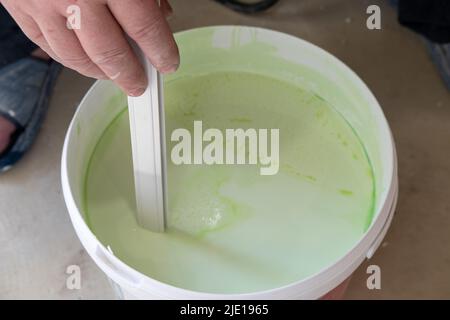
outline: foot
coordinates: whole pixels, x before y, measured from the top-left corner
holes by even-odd
[[[0,116],[0,154],[2,154],[8,147],[10,143],[10,140],[12,135],[16,129],[15,125],[5,118]]]
[[[7,149],[10,144],[11,138],[14,133],[16,129],[16,126],[7,119],[4,117],[0,116],[0,154],[1,154]],[[50,57],[41,49],[37,49],[30,55],[32,56],[39,59],[46,61],[50,61]]]

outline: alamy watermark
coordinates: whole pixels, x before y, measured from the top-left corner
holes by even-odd
[[[67,21],[66,25],[68,29],[73,30],[80,30],[81,28],[81,8],[77,5],[71,5],[67,7],[66,12],[68,14]]]
[[[81,288],[81,268],[77,265],[71,265],[66,268],[66,273],[68,276],[66,280],[66,288],[69,290],[80,290]]]
[[[369,265],[367,268],[366,273],[370,275],[367,279],[366,284],[368,289],[371,290],[381,290],[381,268],[377,265]]]
[[[202,121],[194,121],[193,126],[193,136],[189,130],[183,128],[179,128],[174,130],[171,135],[171,141],[176,143],[171,152],[171,159],[174,165],[199,165],[203,164],[210,165],[260,165],[260,175],[274,175],[278,173],[279,167],[279,129],[226,129],[223,133],[220,129],[210,128],[203,131],[203,125]]]
[[[370,15],[367,20],[366,25],[369,30],[381,30],[381,10],[379,6],[377,5],[371,5],[367,7],[366,13]]]

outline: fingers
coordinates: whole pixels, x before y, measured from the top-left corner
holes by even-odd
[[[83,13],[83,25],[81,29],[75,31],[78,38],[83,48],[92,61],[112,80],[131,96],[139,96],[144,92],[147,86],[147,79],[143,68],[135,55],[126,39],[122,30],[114,19],[106,6],[92,3],[86,9],[80,8]]]
[[[29,16],[29,21],[27,18],[27,22],[21,25],[20,24],[22,30],[29,39],[30,39],[38,46],[43,50],[54,60],[62,63],[61,58],[56,54],[47,41],[45,37],[39,27],[37,23]]]
[[[180,61],[178,49],[172,33],[163,13],[155,0],[143,0],[130,2],[121,0],[108,0],[108,5],[117,20],[127,34],[137,43],[154,66],[162,73],[168,73],[176,71],[179,65]],[[167,8],[168,3],[162,0],[162,4]]]
[[[3,5],[7,8],[27,35],[31,39],[54,59],[73,69],[85,75],[97,78],[110,78],[130,95],[135,96],[141,95],[147,87],[147,80],[144,70],[126,38],[125,33],[134,39],[154,66],[163,73],[173,72],[177,69],[180,61],[178,48],[165,16],[171,14],[172,9],[167,0],[161,0],[161,9],[158,5],[156,0],[135,0],[131,2],[122,0],[78,1],[82,14],[82,28],[73,30],[67,28],[66,8],[63,8],[67,2],[38,2],[30,0],[26,2],[10,0],[0,0]]]
[[[49,55],[52,59],[61,63],[60,59],[52,49],[46,40],[44,36],[37,23],[29,16],[15,9],[15,7],[6,5],[6,2],[2,3],[12,16],[14,16],[17,23],[26,35],[32,41]]]
[[[43,50],[54,60],[59,62],[68,67],[75,70],[84,75],[99,79],[103,79],[107,78],[103,72],[91,61],[82,48],[75,34],[66,27],[66,18],[56,12],[54,13],[46,13],[45,16],[35,14],[38,22],[20,10],[16,10],[14,6],[9,6],[11,14],[27,36]]]
[[[66,27],[66,18],[58,14],[55,14],[51,16],[47,16],[47,19],[40,19],[38,23],[49,45],[54,52],[60,59],[64,65],[86,76],[99,79],[105,79],[107,78],[104,72],[91,60],[82,47],[77,37],[74,32]]]

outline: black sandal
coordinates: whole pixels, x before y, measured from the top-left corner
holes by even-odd
[[[218,2],[235,11],[246,14],[253,14],[267,10],[276,4],[279,0],[262,0],[255,2],[251,3],[247,2],[243,2],[238,0],[215,0]]]

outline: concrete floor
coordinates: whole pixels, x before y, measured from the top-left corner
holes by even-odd
[[[176,13],[171,21],[174,31],[208,25],[237,24],[259,26],[278,30],[298,36],[320,46],[337,56],[357,72],[373,91],[379,100],[391,125],[396,140],[399,156],[400,180],[400,196],[397,213],[384,243],[372,260],[363,264],[355,274],[347,295],[349,299],[450,298],[450,96],[429,59],[421,39],[398,25],[394,11],[385,1],[337,0],[284,0],[269,12],[251,17],[236,14],[209,0],[171,0]],[[76,106],[92,82],[66,69],[58,82],[49,113],[37,142],[31,151],[15,169],[0,177],[0,298],[89,299],[114,297],[108,281],[83,250],[71,226],[60,190],[60,157],[64,135]],[[382,9],[382,31],[370,31],[365,27],[366,9],[369,4],[379,4]],[[382,290],[369,291],[366,286],[366,269],[369,264],[380,265],[382,273]],[[83,288],[71,291],[66,288],[66,267],[73,264],[81,266]]]

